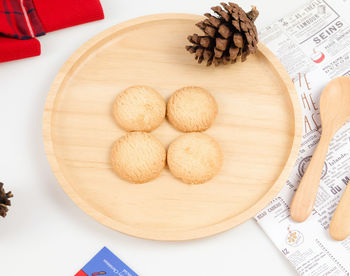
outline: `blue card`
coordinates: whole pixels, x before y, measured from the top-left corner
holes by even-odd
[[[94,256],[75,276],[96,276],[100,275],[115,276],[139,276],[134,271],[130,269],[127,265],[116,256],[108,249],[105,246],[101,251]]]

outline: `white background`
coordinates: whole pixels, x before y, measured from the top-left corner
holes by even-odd
[[[98,251],[105,245],[109,248],[139,274],[149,276],[202,275],[297,275],[293,268],[262,231],[253,219],[229,231],[209,238],[186,242],[159,242],[143,240],[127,236],[111,230],[96,222],[80,210],[63,192],[51,171],[44,152],[42,137],[42,115],[46,97],[54,77],[67,58],[82,44],[94,35],[110,26],[131,18],[154,13],[177,12],[203,14],[219,2],[206,0],[141,1],[111,0],[101,0],[105,13],[105,20],[74,27],[50,33],[40,39],[43,53],[40,57],[0,64],[0,181],[4,182],[7,190],[12,190],[15,195],[11,209],[6,219],[0,219],[0,276],[45,275],[73,275]],[[239,0],[238,3],[247,11],[252,3],[260,9],[260,16],[257,21],[258,28],[265,26],[301,6],[306,0],[283,1],[269,0]]]

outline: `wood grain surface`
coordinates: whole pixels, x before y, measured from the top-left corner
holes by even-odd
[[[249,56],[247,62],[215,68],[197,64],[194,59],[185,49],[187,35],[198,31],[194,24],[202,17],[183,14],[161,14],[134,19],[115,26],[94,37],[75,52],[62,68],[54,81],[48,96],[44,113],[43,132],[46,151],[51,166],[60,184],[71,199],[85,212],[103,224],[124,233],[143,238],[159,240],[184,240],[206,237],[229,229],[245,221],[253,216],[273,199],[285,183],[297,157],[302,132],[301,117],[297,95],[291,80],[275,56],[262,43],[257,55]],[[186,86],[200,86],[211,92],[218,102],[219,113],[212,127],[205,132],[219,142],[224,154],[223,168],[212,181],[199,185],[187,185],[174,178],[166,168],[156,180],[143,184],[131,184],[122,180],[112,171],[109,158],[112,143],[125,132],[115,124],[112,114],[113,101],[122,90],[129,86],[139,84],[154,87],[166,100],[177,89]],[[166,145],[181,134],[165,121],[161,126],[152,133]]]
[[[345,239],[349,236],[350,236],[350,185],[348,184],[342,196],[338,205],[331,221],[329,229],[331,237],[336,240],[341,241]]]
[[[291,218],[297,222],[303,222],[310,216],[315,203],[319,187],[321,177],[330,142],[335,134],[350,118],[350,109],[348,105],[350,101],[350,77],[346,76],[342,76],[334,79],[328,83],[322,92],[320,100],[320,114],[322,126],[322,132],[320,140],[310,162],[294,196],[290,208]]]

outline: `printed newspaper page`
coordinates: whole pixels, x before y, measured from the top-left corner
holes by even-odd
[[[302,146],[301,144],[300,153],[289,179],[279,194],[267,207],[257,214],[256,220],[279,249],[292,264],[300,275],[350,275],[350,238],[341,242],[332,240],[328,231],[330,221],[342,194],[350,178],[350,122],[343,126],[337,133],[332,142],[325,162],[316,203],[311,217],[305,223],[296,223],[291,220],[289,212],[289,206],[293,195],[304,173],[319,140],[322,129],[320,122],[319,100],[322,90],[329,81],[337,76],[350,75],[350,0],[313,0],[295,12],[279,20],[273,24],[261,30],[260,40],[270,48],[281,61],[292,78],[297,90],[304,117]]]

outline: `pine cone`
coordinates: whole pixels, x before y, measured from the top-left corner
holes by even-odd
[[[5,217],[7,213],[8,209],[9,208],[6,206],[11,206],[11,202],[10,202],[9,198],[12,198],[13,196],[11,192],[6,193],[3,187],[3,183],[0,182],[0,216]]]
[[[206,35],[202,36],[195,34],[188,36],[188,40],[193,44],[185,48],[191,53],[195,53],[195,59],[201,64],[203,60],[207,61],[207,66],[232,63],[236,62],[238,57],[240,56],[243,63],[249,54],[254,54],[257,50],[258,35],[254,20],[258,17],[259,13],[255,6],[253,6],[251,12],[245,13],[243,9],[236,4],[229,2],[228,4],[224,3],[221,3],[224,9],[219,6],[213,7],[211,8],[217,16],[214,16],[209,13],[205,13],[206,19],[196,24]]]

